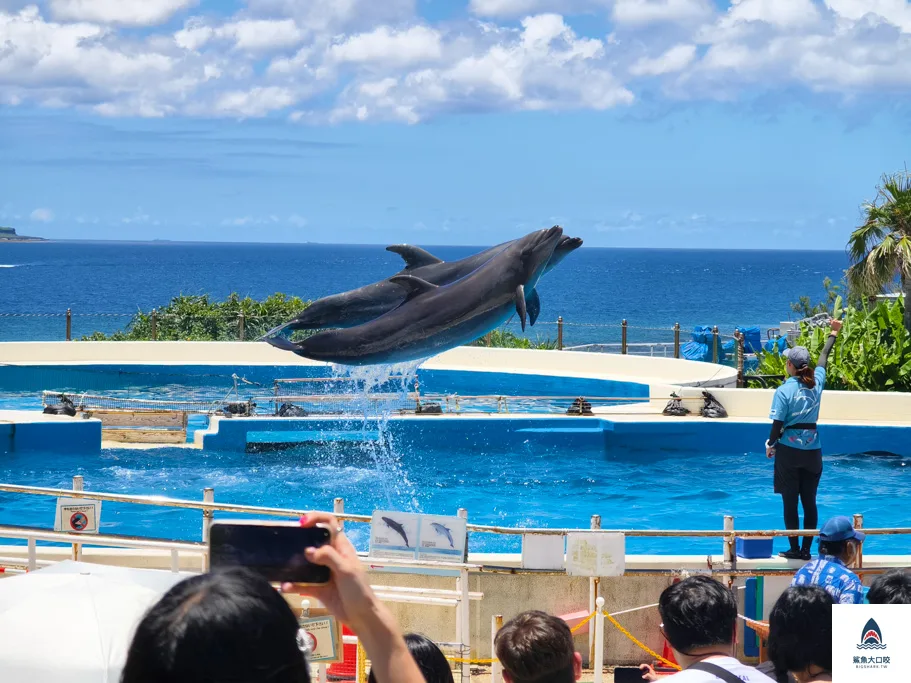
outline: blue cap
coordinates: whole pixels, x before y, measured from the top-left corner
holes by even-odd
[[[852,520],[846,516],[838,516],[828,520],[820,530],[819,539],[822,542],[835,542],[855,539],[860,542],[864,540],[865,534],[853,528]]]
[[[797,370],[808,366],[810,358],[809,352],[807,348],[800,346],[795,346],[795,347],[785,350],[783,356],[792,363],[792,364]]]

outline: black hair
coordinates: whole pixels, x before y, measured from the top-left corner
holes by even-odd
[[[310,679],[307,661],[298,644],[298,621],[284,597],[259,575],[242,568],[230,568],[192,577],[173,586],[150,610],[141,621],[133,638],[120,683],[309,683]]]
[[[819,552],[822,554],[834,557],[839,557],[845,552],[847,541],[844,540],[840,541],[827,541],[819,540]]]
[[[804,671],[813,665],[828,671],[832,669],[832,614],[833,598],[822,588],[813,585],[788,587],[776,602],[769,616],[769,657],[775,663],[776,669],[794,672]]]
[[[872,604],[911,604],[911,574],[907,573],[901,569],[895,569],[877,577],[872,583],[867,596],[868,601]]]
[[[420,670],[426,683],[454,683],[451,666],[438,646],[431,640],[420,634],[406,634],[405,640],[409,650]],[[372,670],[368,676],[368,683],[377,683],[375,675]]]
[[[737,616],[737,607],[733,592],[714,579],[707,576],[694,576],[667,587],[659,597],[659,611],[664,624],[664,632],[671,646],[680,653],[687,654],[698,648],[721,645],[729,645],[733,642]]]

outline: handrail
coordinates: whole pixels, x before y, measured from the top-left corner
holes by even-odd
[[[60,497],[97,499],[102,501],[130,503],[210,511],[215,511],[287,517],[300,517],[314,510],[292,509],[186,500],[156,496],[133,495],[7,484],[0,484],[0,492],[20,493]],[[539,534],[544,535],[564,535],[570,533],[621,533],[629,537],[667,537],[728,538],[734,536],[768,537],[809,536],[818,536],[819,530],[798,529],[790,530],[692,530],[558,528],[510,527],[466,524],[469,531],[507,535]],[[911,527],[891,528],[864,528],[865,535],[911,535]],[[370,523],[373,516],[339,512],[334,514],[341,521]],[[78,534],[79,541],[87,544],[88,535]],[[130,538],[103,535],[99,538]]]
[[[134,548],[145,548],[205,554],[209,551],[206,544],[194,542],[166,540],[160,540],[131,536],[122,536],[118,535],[59,532],[33,527],[10,525],[0,525],[0,538],[22,538],[65,543],[78,543],[84,545],[98,545],[111,547]]]

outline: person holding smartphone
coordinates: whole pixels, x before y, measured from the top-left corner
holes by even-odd
[[[805,347],[798,346],[784,351],[789,378],[775,391],[770,416],[773,421],[769,438],[766,443],[767,458],[774,458],[774,491],[782,496],[785,527],[789,530],[800,528],[798,501],[803,505],[805,529],[815,529],[818,522],[817,491],[823,468],[821,444],[817,428],[822,394],[825,386],[827,360],[842,326],[839,320],[830,320],[831,330],[814,370],[810,366],[810,353]],[[796,536],[790,536],[788,550],[779,554],[785,558],[809,561],[813,537],[803,537],[802,546]]]

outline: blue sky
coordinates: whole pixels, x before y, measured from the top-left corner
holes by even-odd
[[[557,222],[592,246],[841,248],[882,173],[904,168],[911,139],[908,103],[911,74],[911,4],[905,0],[496,0],[231,0],[51,0],[41,3],[0,0],[0,222],[28,233],[60,238],[456,244],[488,244]]]

